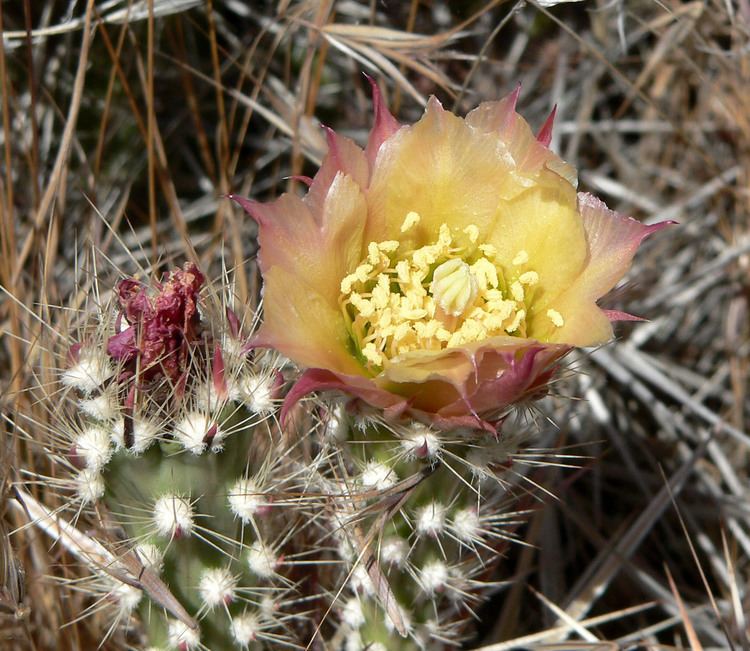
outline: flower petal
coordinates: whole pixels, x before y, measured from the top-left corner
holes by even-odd
[[[591,296],[598,298],[607,292],[625,275],[640,244],[647,236],[672,224],[674,222],[664,222],[649,226],[608,209],[605,203],[588,193],[578,193],[578,203],[589,246],[589,259],[580,290],[586,292]]]
[[[550,305],[562,315],[565,325],[550,335],[550,341],[564,341],[571,344],[587,346],[602,343],[611,338],[610,316],[595,305],[596,301],[610,290],[625,275],[642,240],[650,234],[668,226],[671,221],[649,226],[644,225],[633,219],[609,210],[604,203],[592,195],[581,192],[578,196],[578,204],[588,244],[589,254],[585,267],[564,293],[553,299]],[[534,336],[541,336],[541,330],[535,329]]]
[[[407,399],[379,388],[372,380],[360,376],[337,373],[325,368],[310,368],[305,371],[296,382],[285,398],[280,416],[281,422],[285,422],[291,410],[298,401],[305,396],[317,391],[330,390],[338,390],[351,396],[356,397],[371,405],[381,409],[388,410],[392,416],[399,415],[407,408]]]
[[[371,169],[373,169],[376,158],[381,145],[397,131],[401,126],[394,116],[393,117],[384,101],[382,94],[375,80],[367,75],[365,75],[371,86],[374,111],[374,124],[369,136],[365,152],[367,160]]]
[[[514,176],[513,162],[499,138],[480,133],[443,108],[435,98],[431,98],[423,117],[413,126],[403,127],[380,147],[367,197],[370,212],[365,241],[378,241],[400,235],[400,227],[407,213],[415,210],[422,219],[403,239],[409,239],[413,245],[420,246],[433,241],[442,223],[446,223],[459,233],[470,223],[479,227],[481,239],[492,227],[498,202],[503,198],[509,199],[525,189]]]
[[[342,173],[350,177],[361,188],[366,188],[369,181],[369,167],[363,150],[350,139],[335,133],[331,128],[326,128],[328,151],[303,200],[308,206],[312,214],[320,214],[331,186],[337,174]]]
[[[553,363],[570,349],[565,345],[547,345],[531,340],[508,336],[491,338],[474,344],[433,353],[423,352],[410,353],[389,364],[376,381],[390,390],[410,398],[410,408],[451,417],[469,413],[475,415],[502,411],[515,402],[536,391],[551,376]]]
[[[520,174],[533,178],[543,166],[553,171],[564,179],[575,188],[577,184],[576,170],[547,148],[551,134],[551,122],[554,118],[554,112],[549,116],[538,137],[534,136],[528,124],[515,110],[520,87],[500,101],[483,103],[466,115],[466,123],[486,134],[495,134],[506,144]]]
[[[544,170],[540,176],[539,182],[511,201],[503,201],[498,205],[496,225],[488,240],[497,250],[496,261],[507,270],[512,269],[512,262],[519,252],[524,251],[528,254],[528,268],[536,272],[540,278],[535,290],[544,294],[534,296],[534,307],[546,310],[549,300],[561,294],[580,273],[586,263],[587,249],[585,232],[576,208],[576,197],[573,188],[551,172]],[[532,329],[527,335],[539,339],[539,335]]]
[[[290,272],[326,299],[337,310],[341,279],[361,260],[363,231],[366,218],[366,206],[360,187],[353,178],[338,172],[334,178],[318,213],[318,219],[304,201],[293,195],[285,194],[272,203],[262,204],[232,196],[259,224],[259,263],[262,273],[275,265]]]
[[[465,413],[468,404],[473,413],[483,414],[486,419],[493,413],[497,419],[510,406],[535,395],[545,386],[556,369],[556,363],[571,347],[564,345],[543,345],[527,340],[525,344],[506,347],[483,346],[476,354],[477,375],[466,385],[466,398],[440,409],[439,413],[444,416]]]
[[[252,342],[257,346],[272,347],[301,365],[311,367],[323,367],[344,373],[356,375],[365,373],[349,350],[350,339],[341,311],[323,296],[301,280],[301,276],[278,265],[264,271],[263,324]]]

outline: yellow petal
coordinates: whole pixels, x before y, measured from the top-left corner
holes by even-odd
[[[488,241],[498,250],[495,260],[507,270],[512,270],[514,261],[529,259],[518,271],[532,270],[538,274],[538,281],[528,291],[533,295],[533,311],[544,313],[550,306],[560,311],[553,300],[567,289],[584,267],[587,257],[587,244],[584,228],[577,210],[575,192],[571,186],[549,171],[543,171],[540,176],[540,182],[513,200],[500,202],[497,213],[497,224]],[[538,337],[536,333],[530,331],[529,336]],[[520,251],[528,255],[519,256]]]
[[[369,178],[369,167],[364,152],[352,140],[327,129],[328,152],[324,158],[321,166],[314,178],[307,194],[303,200],[309,207],[313,215],[321,215],[322,207],[329,192],[331,185],[338,174],[343,174],[350,177],[363,189],[367,186]]]
[[[378,241],[398,237],[419,247],[431,241],[443,223],[451,227],[453,234],[462,233],[469,223],[478,226],[480,240],[491,230],[497,205],[501,198],[510,198],[524,189],[513,177],[513,160],[507,153],[502,142],[495,136],[483,134],[467,125],[464,120],[446,111],[432,97],[422,118],[414,126],[402,128],[381,146],[367,197],[370,212],[365,241]],[[401,226],[411,211],[420,215],[419,223],[405,234],[401,234]]]
[[[515,110],[515,105],[518,95],[517,91],[498,101],[483,103],[466,115],[466,122],[483,133],[497,135],[506,143],[508,150],[514,159],[519,173],[532,179],[544,167],[554,172],[574,188],[577,186],[577,176],[575,168],[561,159],[538,140],[527,123]]]
[[[564,343],[576,346],[592,346],[604,343],[611,339],[613,333],[611,324],[605,313],[597,306],[594,300],[584,294],[574,291],[569,291],[554,301],[554,308],[562,317],[565,324],[561,327],[556,327],[544,312],[537,313],[529,326],[535,337],[553,343]]]
[[[263,324],[255,339],[258,345],[272,347],[303,366],[329,369],[340,373],[364,375],[364,371],[356,361],[350,349],[350,338],[340,309],[303,281],[304,276],[280,267],[274,266],[264,272],[263,314]]]
[[[550,301],[550,306],[562,316],[564,324],[561,328],[551,329],[549,323],[537,313],[530,328],[535,337],[549,336],[549,340],[569,343],[580,346],[603,344],[613,336],[609,319],[595,302],[613,287],[626,273],[642,240],[650,234],[668,225],[664,223],[648,226],[609,210],[603,202],[588,194],[580,193],[578,197],[578,205],[587,241],[588,254],[586,264],[564,292]]]
[[[272,204],[250,204],[248,208],[259,223],[260,262],[262,271],[274,266],[282,267],[327,299],[332,308],[337,306],[342,278],[354,268],[361,257],[363,231],[366,218],[366,206],[360,187],[351,177],[338,172],[330,185],[319,215],[314,215],[305,203],[294,195],[285,194]]]

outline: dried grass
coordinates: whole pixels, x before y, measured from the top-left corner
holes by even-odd
[[[221,252],[244,280],[239,290],[246,301],[256,295],[253,226],[223,197],[229,190],[262,198],[296,185],[293,176],[313,170],[325,148],[321,122],[362,140],[371,116],[363,71],[377,77],[402,120],[414,119],[432,92],[459,111],[523,85],[521,111],[538,127],[554,103],[558,109],[553,147],[581,170],[581,183],[620,211],[649,222],[675,218],[681,225],[645,244],[627,284],[610,301],[651,320],[619,327],[619,341],[575,360],[576,373],[556,385],[560,395],[544,406],[554,425],[540,423],[539,445],[571,446],[586,458],[580,470],[547,468],[537,478],[558,496],[538,509],[522,532],[529,546],[518,546],[501,566],[501,578],[518,578],[481,613],[481,633],[473,649],[748,649],[750,511],[747,507],[750,340],[750,4],[745,0],[590,2],[546,8],[547,2],[427,2],[381,3],[350,0],[256,2],[167,0],[3,3],[0,11],[2,110],[0,257],[3,419],[0,551],[0,645],[9,649],[94,649],[106,622],[95,615],[81,620],[86,597],[74,589],[79,572],[71,554],[31,528],[22,529],[24,514],[8,502],[14,500],[12,484],[49,471],[42,446],[20,436],[9,424],[17,413],[31,414],[41,432],[50,414],[25,393],[33,366],[52,376],[54,361],[44,342],[63,343],[68,335],[67,313],[49,307],[83,303],[92,279],[80,274],[81,260],[94,248],[123,268],[130,264],[125,249],[152,274],[174,259],[191,258],[216,269]],[[25,489],[54,510],[55,496],[29,480]]]

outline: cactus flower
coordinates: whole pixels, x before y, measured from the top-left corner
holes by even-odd
[[[386,108],[374,84],[375,122],[365,149],[328,129],[329,151],[303,198],[288,193],[268,204],[232,196],[259,225],[259,265],[264,279],[264,320],[254,343],[276,349],[306,369],[286,398],[285,411],[304,395],[317,390],[339,390],[384,411],[388,417],[410,416],[440,428],[477,427],[493,431],[510,405],[544,390],[560,358],[572,347],[602,344],[612,337],[612,321],[625,315],[602,310],[596,302],[624,276],[642,239],[663,225],[647,226],[611,211],[592,195],[576,192],[576,171],[549,150],[552,115],[536,137],[515,109],[518,91],[499,101],[480,104],[462,120],[431,97],[422,118],[413,125],[401,126]]]

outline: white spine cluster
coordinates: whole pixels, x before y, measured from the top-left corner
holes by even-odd
[[[203,571],[199,584],[199,593],[205,605],[209,610],[222,605],[227,605],[234,601],[236,597],[237,580],[227,568],[208,568]]]
[[[88,396],[103,384],[114,372],[105,353],[96,349],[87,351],[81,350],[79,354],[79,361],[62,374],[61,381],[65,385],[76,389]]]
[[[368,596],[373,596],[375,593],[375,589],[367,570],[362,564],[359,564],[352,570],[349,584],[350,588],[356,592],[358,592]]]
[[[419,582],[425,592],[431,597],[444,591],[449,579],[449,572],[448,568],[444,562],[435,560],[426,563],[419,572]]]
[[[86,468],[96,471],[101,470],[108,462],[112,456],[113,450],[111,446],[109,433],[102,427],[98,425],[93,425],[84,429],[75,436],[74,443],[74,450],[76,455],[84,461]]]
[[[247,562],[250,569],[255,575],[262,579],[269,579],[275,575],[279,560],[270,547],[262,541],[258,540],[251,545],[247,555]]]
[[[245,524],[251,521],[254,516],[268,507],[268,503],[263,497],[256,483],[251,478],[240,478],[233,486],[228,493],[228,499],[229,507],[232,513]]]
[[[189,627],[179,620],[170,620],[168,627],[168,638],[170,646],[182,650],[191,650],[200,647],[200,636],[198,631]]]
[[[418,509],[416,516],[415,528],[418,536],[437,537],[444,532],[446,516],[446,508],[441,502],[433,501]]]
[[[153,519],[157,532],[164,537],[175,538],[190,534],[195,527],[193,509],[188,499],[175,495],[165,495],[156,500],[153,511]]]
[[[363,487],[383,491],[393,486],[398,480],[396,472],[389,466],[376,460],[369,460],[366,464],[360,476],[360,481]]]
[[[132,425],[132,444],[129,449],[130,452],[137,455],[142,453],[158,440],[160,435],[160,427],[155,423],[138,417],[134,417]],[[119,450],[125,447],[125,426],[124,419],[120,419],[114,426],[112,432],[112,439],[117,450]]]
[[[120,615],[124,617],[129,617],[136,608],[141,600],[143,595],[142,590],[124,583],[118,583],[113,589],[110,594],[114,599],[117,605]]]
[[[206,440],[209,433],[213,434],[210,444],[212,452],[219,452],[222,448],[221,443],[226,434],[207,415],[200,412],[191,412],[175,425],[174,438],[181,443],[186,450],[196,455],[202,454],[208,446]]]
[[[104,481],[99,471],[89,468],[85,468],[78,473],[74,479],[75,489],[81,503],[85,505],[95,503],[104,496],[106,490]]]
[[[232,618],[230,626],[232,635],[236,643],[243,648],[247,648],[252,642],[256,640],[261,628],[261,624],[258,618],[255,614],[246,612],[241,615]]]
[[[442,449],[442,441],[436,433],[426,426],[420,423],[414,423],[402,437],[401,444],[406,456],[407,460],[413,460],[417,459],[435,462],[439,460]]]
[[[450,526],[450,530],[460,542],[469,544],[481,538],[481,522],[476,508],[468,507],[456,511],[452,519]]]
[[[136,553],[144,565],[158,574],[160,573],[163,567],[164,554],[159,547],[151,543],[141,543],[136,546]]]
[[[230,391],[230,395],[234,401],[240,402],[246,405],[250,411],[259,415],[266,415],[271,413],[275,410],[274,393],[274,383],[275,379],[273,375],[263,374],[249,374],[240,377]]]
[[[382,563],[399,568],[403,567],[407,557],[408,549],[406,542],[402,538],[396,537],[392,537],[384,540],[380,549],[380,559]]]
[[[349,598],[342,609],[341,619],[346,625],[353,629],[357,629],[363,626],[366,620],[360,600],[356,597]]]
[[[117,416],[118,412],[118,408],[117,404],[108,391],[106,391],[97,396],[80,400],[78,404],[80,411],[84,414],[97,421],[104,422],[114,420]]]

